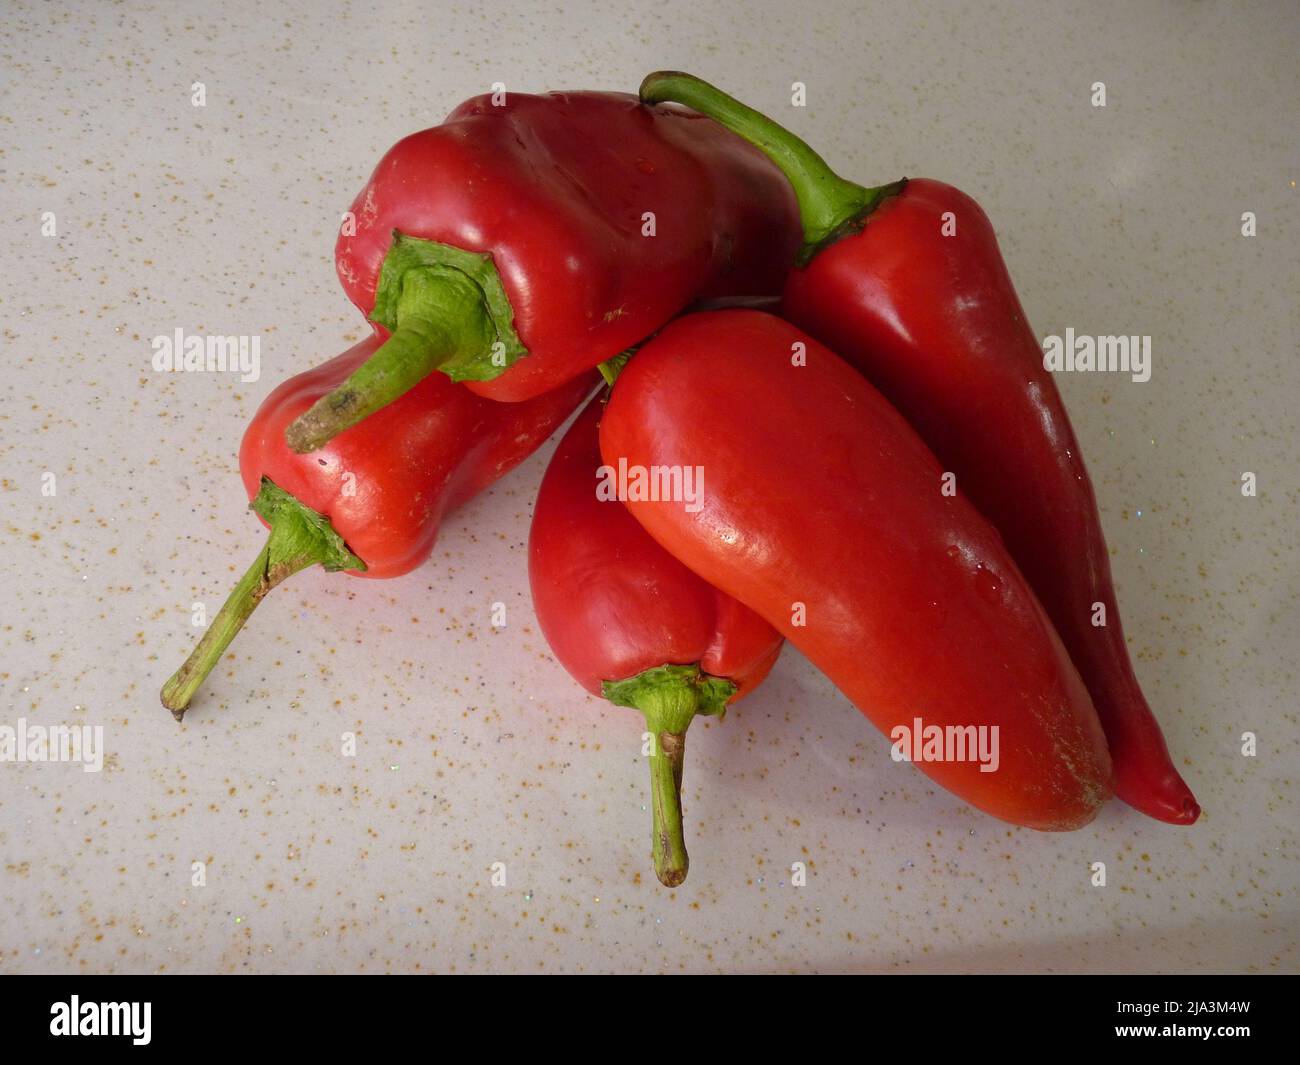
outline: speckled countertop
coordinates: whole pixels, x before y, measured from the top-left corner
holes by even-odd
[[[6,207],[0,394],[1,723],[103,725],[107,760],[100,774],[67,764],[0,764],[0,971],[1068,971],[1295,970],[1300,966],[1297,691],[1296,179],[1297,21],[1292,3],[898,4],[760,2],[514,5],[308,2],[53,4],[5,2],[0,37],[0,187]],[[640,719],[582,695],[549,657],[526,596],[525,545],[531,500],[549,449],[448,521],[432,561],[409,577],[381,584],[310,571],[271,595],[179,728],[157,702],[157,687],[191,648],[190,604],[216,607],[262,543],[238,482],[235,453],[246,420],[273,385],[362,337],[364,326],[334,280],[331,254],[336,220],[387,145],[499,80],[520,91],[581,87],[630,89],[653,67],[693,69],[792,124],[845,172],[867,180],[926,174],[959,183],[988,209],[1036,330],[1151,334],[1155,373],[1147,385],[1101,374],[1060,378],[1098,490],[1137,671],[1206,813],[1194,829],[1168,828],[1112,803],[1092,827],[1063,837],[1010,828],[970,809],[888,757],[888,743],[797,654],[788,651],[766,688],[719,723],[691,730],[685,797],[692,875],[679,891],[661,889],[649,869]],[[262,335],[262,378],[152,372],[150,338],[175,331]],[[791,82],[808,84],[807,110],[789,110]],[[788,886],[793,861],[808,863],[807,887]],[[510,625],[491,628],[494,601],[508,604]],[[339,755],[343,731],[358,734],[357,757]],[[1089,883],[1093,861],[1107,863],[1107,887]],[[1241,473],[1257,474],[1258,496],[1241,495]],[[1242,212],[1256,213],[1258,235],[1242,237]],[[206,83],[207,107],[191,106],[193,82]],[[1243,732],[1259,737],[1256,757],[1241,755]]]

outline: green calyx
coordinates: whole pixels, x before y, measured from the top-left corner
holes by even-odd
[[[643,713],[652,727],[672,731],[685,731],[694,715],[723,716],[729,699],[736,693],[736,686],[731,681],[704,673],[698,664],[682,665],[667,664],[646,670],[634,677],[619,681],[603,681],[602,696],[615,705],[637,709]]]
[[[805,267],[822,249],[859,230],[884,199],[902,191],[905,180],[870,189],[839,177],[807,143],[775,122],[702,79],[677,71],[658,71],[647,76],[640,87],[640,98],[647,106],[663,102],[677,102],[711,118],[759,148],[782,170],[794,189],[799,204],[804,241],[795,261]]]
[[[861,232],[878,206],[887,198],[901,193],[907,184],[907,178],[886,185],[862,190],[867,194],[856,208],[847,214],[844,220],[818,239],[809,240],[809,227],[805,226],[805,243],[796,255],[796,266],[805,267],[824,250],[844,238]]]
[[[272,527],[269,542],[273,562],[299,558],[311,558],[311,564],[321,564],[326,571],[353,570],[361,572],[367,569],[365,563],[348,549],[345,542],[325,516],[304,504],[263,476],[258,494],[248,506]]]
[[[394,230],[392,243],[381,267],[371,319],[393,332],[415,319],[452,321],[464,316],[464,304],[473,302],[477,313],[469,316],[477,334],[469,339],[482,341],[482,345],[466,344],[436,367],[454,381],[494,379],[528,353],[513,326],[513,309],[491,255],[469,251],[433,241],[407,236]]]
[[[441,243],[406,236],[396,231],[380,271],[372,319],[390,331],[390,337],[343,382],[292,423],[284,434],[291,449],[299,453],[313,452],[344,431],[399,398],[437,369],[455,381],[490,380],[500,375],[527,353],[513,325],[513,310],[490,254],[470,252]]]
[[[195,694],[260,602],[275,586],[301,570],[320,563],[328,571],[347,570],[365,571],[365,563],[351,552],[327,519],[263,477],[258,495],[249,506],[270,525],[270,536],[257,558],[238,583],[186,661],[163,686],[160,699],[179,723]]]
[[[652,823],[652,855],[658,880],[667,887],[677,887],[685,880],[690,863],[684,840],[680,798],[684,764],[685,732],[698,714],[723,716],[727,702],[737,690],[733,682],[704,673],[698,665],[667,665],[650,668],[634,677],[601,685],[605,698],[616,705],[639,709],[643,714],[652,737],[650,754]]]

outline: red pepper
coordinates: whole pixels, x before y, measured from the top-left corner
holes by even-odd
[[[701,580],[655,542],[618,501],[597,488],[613,484],[601,466],[598,428],[604,405],[598,398],[585,409],[560,443],[539,489],[529,541],[529,576],[538,622],[557,659],[587,691],[644,713],[651,739],[653,860],[659,880],[670,888],[684,881],[688,867],[680,805],[685,733],[696,714],[715,714],[754,689],[770,671],[782,648],[781,636],[756,614]]]
[[[294,425],[288,438],[295,450],[309,451],[396,397],[436,368],[492,400],[520,401],[538,396],[623,351],[699,297],[777,294],[799,241],[797,208],[787,182],[762,154],[715,123],[675,107],[645,108],[630,94],[573,92],[536,95],[510,93],[499,107],[488,96],[473,98],[454,110],[443,125],[406,137],[387,153],[351,208],[355,223],[344,225],[336,249],[337,270],[350,299],[392,336],[384,348]]]
[[[942,467],[909,425],[857,371],[802,331],[773,316],[755,311],[721,311],[680,318],[643,347],[620,374],[600,426],[603,461],[647,470],[698,467],[704,471],[703,505],[692,511],[680,502],[629,500],[626,506],[656,541],[703,579],[740,601],[776,627],[907,753],[916,753],[901,730],[973,744],[983,732],[986,754],[998,743],[996,771],[983,771],[972,750],[939,749],[949,760],[920,762],[920,769],[968,802],[1004,820],[1040,829],[1067,830],[1088,823],[1110,793],[1111,760],[1091,701],[1055,630],[995,531],[966,499],[943,494]]]
[[[240,449],[241,473],[253,509],[271,530],[266,546],[236,587],[184,665],[163,685],[162,701],[180,721],[191,699],[261,599],[282,580],[314,564],[371,578],[395,577],[413,569],[430,555],[443,516],[500,478],[539,447],[592,389],[594,375],[586,375],[527,403],[505,405],[478,398],[440,374],[426,379],[383,412],[316,455],[302,456],[289,451],[282,437],[286,425],[378,349],[382,338],[373,336],[328,362],[281,384],[265,399],[249,426]]]
[[[1118,797],[1154,818],[1181,825],[1195,822],[1201,809],[1171,761],[1161,730],[1141,691],[1128,655],[1094,494],[1069,417],[1008,275],[990,222],[974,200],[950,186],[924,178],[868,190],[838,177],[805,143],[764,117],[690,75],[667,73],[647,77],[642,94],[647,101],[677,100],[713,117],[769,152],[790,178],[800,202],[806,242],[783,295],[783,313],[859,368],[908,419],[956,478],[958,486],[993,523],[1051,617],[1092,695],[1111,747]]]

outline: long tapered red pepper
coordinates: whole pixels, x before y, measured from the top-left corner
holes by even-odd
[[[692,76],[667,72],[648,76],[641,92],[646,101],[677,100],[710,115],[769,153],[788,176],[799,199],[805,238],[800,268],[791,273],[783,295],[783,313],[863,371],[915,427],[978,507],[995,525],[1053,620],[1092,696],[1110,744],[1118,797],[1155,819],[1189,825],[1199,817],[1199,806],[1171,760],[1160,728],[1142,692],[1127,652],[1095,497],[1069,417],[1009,277],[990,223],[976,202],[951,186],[925,178],[870,189],[842,180],[806,144],[768,119]]]
[[[604,463],[649,471],[698,468],[706,486],[699,504],[628,497],[627,508],[661,545],[703,579],[756,611],[809,657],[877,725],[899,742],[898,728],[960,740],[968,758],[946,747],[919,767],[942,785],[993,816],[1038,829],[1072,829],[1088,822],[1111,792],[1111,767],[1105,739],[1085,687],[1046,614],[993,528],[963,496],[944,494],[943,468],[910,426],[856,370],[798,328],[760,311],[722,311],[688,316],[672,323],[633,357],[618,379],[600,425]],[[973,757],[979,735],[997,755],[987,760]]]
[[[453,111],[443,125],[406,137],[385,155],[342,225],[335,254],[339,276],[352,302],[392,335],[384,347],[294,424],[288,437],[295,450],[309,451],[393,399],[437,367],[493,400],[519,401],[541,395],[639,341],[697,297],[777,294],[799,239],[797,208],[788,183],[762,154],[712,121],[673,106],[645,108],[631,94],[571,92],[472,98]]]
[[[667,887],[680,884],[687,875],[688,857],[683,834],[680,799],[686,729],[697,714],[715,714],[759,685],[780,654],[782,636],[753,612],[704,582],[658,545],[609,492],[598,492],[601,461],[598,429],[604,403],[597,398],[583,411],[560,443],[539,489],[529,540],[529,576],[538,622],[557,659],[587,691],[643,712],[651,737],[652,853],[657,876]]]
[[[321,366],[283,382],[266,398],[250,423],[240,448],[240,471],[253,508],[270,530],[268,541],[189,657],[162,688],[162,701],[180,721],[192,698],[257,605],[278,583],[313,564],[372,578],[394,577],[410,571],[430,555],[443,517],[509,471],[542,444],[595,386],[594,374],[585,375],[524,404],[499,404],[473,395],[441,374],[428,378],[374,418],[319,453],[307,457],[289,451],[282,436],[288,423],[362,364],[383,342],[376,334]]]

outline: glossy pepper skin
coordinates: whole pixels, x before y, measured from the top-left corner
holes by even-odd
[[[1111,760],[1090,698],[1049,620],[996,533],[966,499],[942,494],[942,467],[909,425],[859,373],[800,329],[757,311],[721,311],[680,318],[643,347],[621,373],[601,423],[601,453],[607,464],[703,466],[706,487],[702,508],[692,514],[679,502],[628,502],[627,508],[660,544],[702,578],[756,611],[805,653],[884,733],[911,726],[999,726],[997,771],[983,773],[976,761],[922,761],[918,768],[969,803],[1003,820],[1043,830],[1067,830],[1088,823],[1111,792]],[[806,366],[797,363],[796,344],[805,344]]]
[[[343,226],[336,248],[337,271],[349,298],[370,317],[383,291],[393,294],[392,317],[381,308],[376,316],[387,330],[400,321],[397,292],[405,288],[420,364],[337,392],[323,405],[290,436],[294,448],[305,449],[373,408],[376,401],[439,363],[476,393],[496,400],[523,401],[555,388],[639,341],[697,298],[778,294],[800,238],[797,207],[788,183],[762,153],[709,119],[674,106],[647,108],[629,93],[559,92],[540,95],[509,93],[500,107],[485,95],[460,104],[442,125],[404,138],[386,154],[351,208],[356,223]],[[507,306],[493,308],[494,327],[485,332],[460,317],[477,299],[461,274],[439,273],[436,292],[423,296],[405,282],[380,283],[396,234],[491,257],[487,269],[499,280]],[[488,346],[500,340],[508,367],[494,363]],[[653,214],[654,235],[647,235],[647,214]]]
[[[1191,825],[1199,816],[1199,806],[1171,760],[1162,732],[1143,694],[1129,658],[1093,488],[1066,410],[1012,285],[987,216],[970,197],[939,181],[910,180],[900,194],[882,200],[859,235],[831,245],[790,278],[782,312],[862,370],[909,420],[957,479],[957,484],[1000,531],[1009,550],[1047,610],[1090,691],[1109,741],[1118,796],[1140,811],[1165,822]],[[955,215],[957,230],[951,238],[938,236],[944,212]],[[1105,606],[1105,626],[1093,625],[1096,603]]]
[[[595,374],[573,379],[560,389],[522,404],[497,404],[471,394],[442,375],[431,376],[372,419],[316,454],[305,456],[290,452],[283,439],[284,426],[374,352],[382,341],[374,335],[330,361],[282,383],[264,400],[247,429],[240,450],[241,476],[254,509],[272,531],[266,547],[227,601],[189,660],[164,686],[162,700],[180,721],[191,698],[261,599],[279,582],[314,563],[363,577],[388,578],[407,573],[429,557],[444,516],[503,476],[540,446],[595,386]]]
[[[599,398],[589,404],[563,438],[540,486],[529,539],[529,574],[533,601],[540,627],[557,659],[585,690],[642,711],[656,740],[651,757],[653,858],[660,881],[673,887],[685,880],[688,864],[681,823],[680,792],[686,728],[696,713],[716,713],[754,689],[769,673],[784,644],[780,635],[756,614],[700,579],[655,542],[617,499],[598,498],[599,426],[604,404]]]
[[[957,479],[957,485],[993,523],[1054,622],[1093,698],[1111,749],[1117,796],[1154,819],[1191,825],[1201,809],[1172,762],[1161,731],[1136,678],[1126,646],[1094,492],[1066,409],[1009,277],[993,228],[977,202],[950,185],[922,178],[870,190],[838,178],[809,147],[780,127],[687,75],[664,74],[647,78],[651,98],[685,99],[771,151],[795,185],[805,226],[804,266],[791,272],[784,291],[782,313],[859,368],[906,417]],[[1105,607],[1105,626],[1093,625],[1097,603]]]

